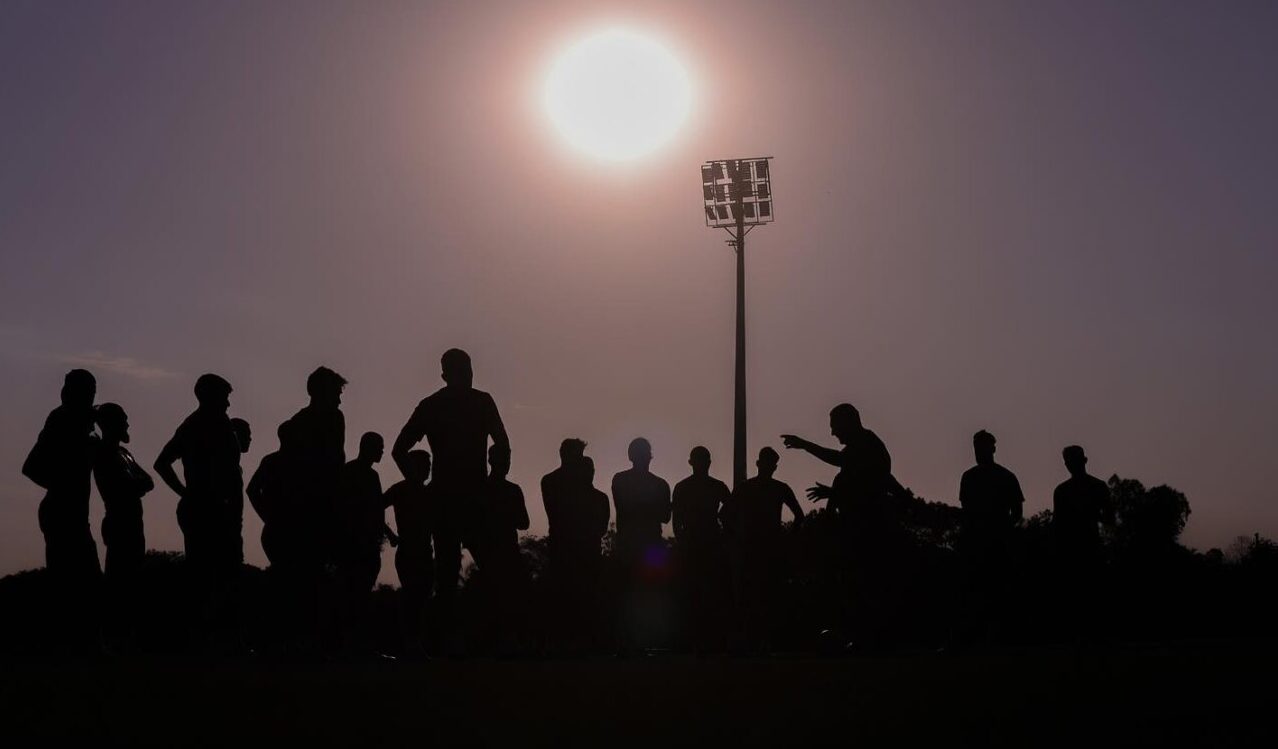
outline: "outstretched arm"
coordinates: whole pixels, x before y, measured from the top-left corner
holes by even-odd
[[[795,435],[783,434],[782,438],[785,447],[791,449],[800,449],[805,451],[822,461],[833,466],[842,466],[841,454],[839,450],[818,445]]]
[[[160,452],[153,467],[157,474],[171,490],[181,498],[185,496],[186,488],[179,479],[173,465],[180,456],[180,447],[177,434],[173,436]]]

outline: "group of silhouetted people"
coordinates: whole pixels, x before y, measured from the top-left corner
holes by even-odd
[[[453,348],[441,357],[443,387],[419,402],[391,446],[391,457],[404,479],[384,489],[375,466],[384,457],[385,441],[375,431],[362,434],[355,459],[345,460],[344,377],[322,366],[307,379],[308,404],[278,427],[279,448],[263,458],[247,482],[240,462],[252,439],[248,423],[229,416],[231,385],[218,375],[204,374],[195,383],[196,408],[177,428],[154,462],[154,470],[175,493],[192,594],[209,630],[231,632],[235,627],[235,584],[243,565],[243,498],[264,521],[260,544],[270,563],[282,641],[318,648],[329,642],[368,648],[367,611],[381,568],[383,545],[390,542],[401,590],[401,614],[411,647],[458,651],[461,639],[456,611],[463,547],[475,561],[484,621],[496,643],[511,648],[530,586],[518,535],[530,525],[523,491],[509,479],[511,448],[495,399],[475,388],[468,354]],[[779,595],[785,576],[783,508],[801,525],[806,515],[791,488],[775,476],[781,456],[769,446],[757,453],[757,474],[733,489],[711,475],[712,454],[699,445],[688,456],[691,474],[673,486],[651,471],[652,445],[638,437],[628,447],[631,467],[613,476],[610,496],[595,486],[594,465],[581,439],[567,438],[560,444],[560,464],[539,483],[548,522],[544,643],[561,651],[592,650],[611,637],[623,652],[641,651],[661,640],[679,611],[686,642],[696,649],[722,646],[728,633],[763,649],[785,614]],[[130,608],[145,552],[142,498],[155,484],[128,450],[129,424],[125,410],[112,402],[95,406],[96,382],[89,372],[78,369],[67,374],[59,406],[50,414],[22,471],[48,492],[38,508],[48,571],[70,622],[95,617],[92,601],[105,588],[116,612]],[[901,583],[887,571],[905,567],[911,541],[901,515],[904,490],[894,477],[889,450],[849,403],[830,411],[830,430],[840,447],[826,447],[794,435],[783,435],[784,447],[801,450],[838,469],[832,481],[807,489],[808,499],[825,503],[837,537],[828,564],[841,592],[826,614],[839,641],[873,644],[886,638]],[[1011,536],[1021,520],[1024,498],[1015,474],[994,461],[996,438],[983,430],[973,437],[976,463],[960,481],[962,586],[954,643],[964,643],[998,620],[1011,583]],[[1065,596],[1080,613],[1099,572],[1101,526],[1114,520],[1107,485],[1086,473],[1083,449],[1071,445],[1063,453],[1071,477],[1054,492],[1053,525]],[[610,621],[600,603],[605,541],[615,508],[612,554],[620,596]],[[88,519],[91,475],[104,503],[105,585]],[[673,525],[673,550],[664,537],[667,524]],[[394,531],[386,522],[386,509],[394,511]]]

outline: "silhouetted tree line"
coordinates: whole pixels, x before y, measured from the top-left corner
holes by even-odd
[[[507,479],[512,451],[494,399],[473,387],[470,357],[455,348],[442,357],[444,387],[419,403],[392,445],[391,456],[405,478],[384,490],[374,466],[385,452],[380,434],[364,433],[356,458],[346,461],[341,375],[321,366],[306,382],[310,402],[278,429],[279,444],[246,479],[239,462],[252,437],[247,422],[229,417],[231,384],[213,374],[196,381],[197,409],[181,423],[154,463],[156,472],[176,493],[185,554],[145,552],[142,499],[155,484],[128,451],[128,415],[116,404],[93,405],[97,384],[87,371],[73,370],[22,471],[47,491],[38,516],[46,542],[46,568],[0,579],[0,643],[16,654],[197,653],[308,656],[337,653],[401,655],[645,653],[659,648],[704,653],[782,651],[840,653],[899,648],[957,650],[988,645],[1271,636],[1277,624],[1278,543],[1258,536],[1201,554],[1179,543],[1191,509],[1182,492],[1112,475],[1107,482],[1088,475],[1082,447],[1062,451],[1069,477],[1055,491],[1052,509],[1023,518],[1023,496],[1014,473],[994,461],[996,438],[983,430],[972,438],[977,464],[961,477],[958,507],[917,497],[894,478],[888,449],[847,403],[830,412],[835,449],[789,434],[782,442],[838,469],[833,481],[806,489],[816,508],[806,512],[788,486],[773,477],[781,456],[769,446],[759,452],[756,475],[732,490],[710,474],[711,454],[702,446],[689,453],[690,475],[673,486],[651,472],[652,446],[639,437],[628,447],[632,468],[613,476],[610,494],[598,489],[585,441],[569,437],[560,445],[560,464],[539,486],[549,525],[548,536],[531,536],[523,489]],[[261,543],[271,564],[265,571],[243,564],[243,497],[265,522]],[[101,535],[107,551],[104,572],[88,522],[89,480],[95,480],[106,509]],[[385,543],[393,545],[400,588],[375,587]]]

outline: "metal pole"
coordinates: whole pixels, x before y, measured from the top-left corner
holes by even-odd
[[[744,258],[745,236],[744,217],[740,197],[736,204],[736,240],[735,244],[737,280],[736,293],[736,350],[735,373],[734,453],[733,470],[734,489],[743,486],[746,479],[747,465],[746,425],[747,417],[746,407],[745,354],[745,262]]]

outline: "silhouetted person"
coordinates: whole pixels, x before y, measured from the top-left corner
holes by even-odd
[[[730,497],[730,491],[725,483],[709,475],[712,454],[703,445],[692,448],[689,458],[692,474],[675,485],[672,495],[672,520],[676,542],[676,564],[683,607],[689,621],[693,643],[699,649],[712,646],[719,629],[719,617],[723,602],[725,562],[719,519],[720,512]]]
[[[622,645],[623,651],[652,644],[659,628],[663,625],[663,601],[659,587],[668,571],[667,549],[662,533],[662,526],[670,520],[671,512],[670,488],[667,482],[650,471],[652,448],[645,438],[635,438],[628,446],[628,455],[633,467],[613,475],[612,491],[616,514],[616,550],[626,595],[620,612]]]
[[[797,524],[802,522],[804,513],[790,487],[773,476],[779,464],[779,455],[772,447],[763,447],[755,464],[759,472],[735,490],[723,513],[724,524],[733,538],[739,583],[738,596],[748,637],[753,643],[767,647],[775,622],[776,608],[779,604],[777,590],[783,576],[785,560],[782,551],[782,507],[788,508]]]
[[[459,349],[450,349],[441,357],[442,377],[446,385],[420,402],[398,436],[392,449],[392,456],[401,471],[405,471],[405,460],[411,448],[425,437],[434,456],[434,478],[432,483],[439,505],[439,514],[435,528],[436,594],[447,607],[456,593],[461,562],[461,546],[465,531],[464,524],[469,514],[468,506],[481,491],[487,475],[487,455],[489,440],[509,451],[509,441],[495,402],[489,394],[472,387],[473,373],[469,354]]]
[[[541,479],[543,503],[549,523],[548,544],[548,573],[551,598],[548,606],[550,615],[548,639],[552,645],[576,649],[588,647],[598,624],[597,596],[600,573],[601,542],[609,524],[610,512],[608,495],[593,486],[595,464],[584,453],[586,443],[579,439],[567,438],[560,445],[561,465]]]
[[[1055,543],[1058,581],[1063,612],[1062,619],[1072,630],[1071,637],[1090,639],[1099,634],[1097,602],[1103,595],[1101,525],[1114,525],[1114,513],[1108,484],[1086,472],[1087,457],[1082,447],[1073,445],[1064,449],[1062,455],[1071,477],[1056,487],[1053,497],[1052,531]]]
[[[1012,531],[1023,516],[1024,497],[1017,478],[1010,470],[995,462],[996,438],[990,433],[982,429],[972,437],[976,464],[962,475],[958,499],[962,509],[960,550],[964,563],[964,615],[962,625],[965,639],[974,627],[996,628],[1001,622],[1012,564],[1010,543]]]
[[[337,613],[343,637],[348,645],[360,645],[366,634],[364,625],[370,596],[380,571],[383,542],[389,535],[385,520],[386,501],[382,491],[380,478],[374,466],[383,458],[384,440],[378,433],[368,432],[361,436],[358,456],[343,466],[340,478],[337,508],[338,549],[336,555],[336,568],[339,593],[339,609]]]
[[[106,550],[106,574],[109,581],[115,578],[134,578],[139,572],[145,553],[142,497],[154,488],[154,483],[149,474],[141,468],[125,445],[130,441],[128,418],[125,412],[118,404],[107,403],[96,407],[96,421],[101,432],[102,440],[94,465],[94,477],[105,508],[105,514],[102,523],[102,537]]]
[[[490,473],[477,499],[470,526],[470,538],[468,545],[474,557],[484,590],[486,623],[495,633],[500,652],[510,652],[514,649],[523,588],[524,568],[519,546],[518,532],[529,528],[529,519],[522,489],[507,478],[510,468],[510,450],[503,445],[493,445],[489,450]]]
[[[297,508],[301,514],[296,520],[296,527],[304,533],[304,545],[298,549],[305,563],[312,567],[313,574],[319,576],[324,563],[332,561],[336,550],[338,533],[335,521],[338,483],[345,460],[345,422],[340,407],[343,388],[347,383],[346,378],[322,365],[308,376],[306,384],[309,403],[289,419],[297,426],[298,472],[296,484],[301,495]]]
[[[227,414],[232,387],[225,379],[213,374],[206,374],[198,378],[194,389],[199,406],[177,429],[174,435],[162,449],[154,465],[155,471],[179,497],[177,512],[179,525],[184,535],[186,558],[193,568],[204,574],[220,575],[234,572],[240,561],[235,555],[242,550],[242,539],[238,538],[243,519],[235,516],[242,503],[241,449]],[[184,482],[178,478],[172,465],[181,460]]]
[[[405,479],[393,485],[386,491],[385,500],[393,509],[399,541],[395,556],[395,567],[400,583],[405,615],[408,641],[414,649],[420,648],[424,631],[424,618],[435,581],[435,557],[432,547],[432,539],[438,516],[438,496],[432,485],[427,485],[432,469],[431,454],[424,450],[410,450],[398,462]]]
[[[297,516],[304,514],[297,505],[301,504],[301,491],[297,485],[301,462],[298,433],[301,426],[291,421],[285,421],[277,428],[280,449],[264,456],[246,488],[246,493],[252,506],[263,522],[261,546],[273,568],[286,567],[300,556],[297,547],[302,543],[303,531],[295,527]]]
[[[94,419],[93,403],[96,393],[96,380],[87,370],[75,369],[66,374],[61,392],[61,404],[50,413],[22,469],[22,474],[47,491],[38,510],[39,526],[46,541],[46,568],[59,585],[77,587],[91,585],[101,574],[96,547],[89,524],[90,477],[99,440],[92,434]]]
[[[897,484],[891,473],[891,457],[882,440],[862,424],[859,412],[851,404],[837,405],[830,413],[831,433],[843,447],[838,449],[821,446],[794,435],[782,435],[786,448],[800,449],[839,469],[831,485],[816,484],[806,491],[812,501],[828,500],[827,507],[834,515],[842,537],[843,571],[851,594],[849,610],[842,617],[851,620],[853,632],[861,643],[872,642],[887,633],[895,610],[907,542],[891,495]]]

